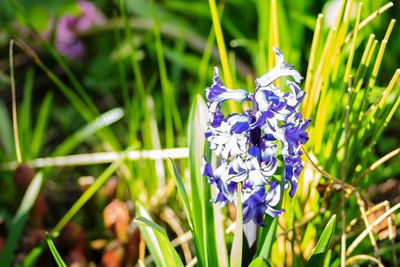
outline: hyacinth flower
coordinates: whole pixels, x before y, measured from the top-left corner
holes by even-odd
[[[214,67],[214,76],[212,85],[206,89],[206,95],[208,110],[208,128],[205,135],[211,149],[218,158],[218,165],[215,169],[204,159],[201,173],[208,178],[209,183],[215,186],[218,192],[216,198],[211,201],[224,205],[231,202],[237,205],[238,195],[238,188],[240,188],[241,199],[243,210],[243,223],[252,222],[260,226],[264,226],[264,214],[275,217],[284,212],[279,206],[284,193],[286,190],[292,198],[297,190],[299,176],[303,168],[300,147],[308,141],[306,130],[311,122],[307,119],[303,119],[299,109],[305,93],[299,87],[302,77],[299,72],[285,62],[282,52],[278,48],[273,48],[276,58],[276,66],[255,81],[256,86],[253,95],[242,89],[232,89],[226,88],[220,79],[218,68]],[[224,115],[220,110],[225,100],[233,100],[238,102],[251,101],[251,109],[238,113]],[[284,91],[274,85],[274,81],[285,77],[288,90]]]

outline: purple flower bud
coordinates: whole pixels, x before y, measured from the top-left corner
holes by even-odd
[[[55,39],[55,45],[58,52],[63,55],[71,59],[78,59],[83,57],[85,53],[85,49],[84,45],[78,36],[78,33],[85,31],[95,26],[102,25],[106,20],[104,16],[96,7],[93,3],[83,0],[78,1],[80,12],[79,16],[66,15],[60,18],[57,23],[56,34]]]

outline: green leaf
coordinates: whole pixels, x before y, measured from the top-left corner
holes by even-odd
[[[57,264],[57,266],[61,267],[65,267],[67,266],[58,252],[50,236],[47,236],[46,240],[50,250]]]
[[[273,243],[274,243],[276,237],[275,234],[278,221],[278,218],[273,218],[267,215],[266,214],[265,222],[265,226],[261,228],[260,234],[259,234],[257,242],[257,250],[256,257],[260,257],[265,259],[269,259]]]
[[[216,230],[217,226],[221,221],[216,222],[214,217],[215,209],[220,209],[210,203],[211,195],[211,189],[206,178],[201,175],[200,170],[202,164],[205,139],[204,134],[207,127],[207,108],[202,97],[198,95],[195,100],[190,112],[189,119],[188,135],[189,143],[189,160],[190,176],[191,202],[194,233],[193,237],[197,258],[200,266],[224,266],[227,261],[227,256],[226,249],[217,246],[217,241]],[[219,235],[218,239],[224,239],[223,235]],[[211,154],[206,151],[206,154]]]
[[[36,158],[39,154],[42,148],[42,146],[49,117],[50,114],[53,101],[53,95],[51,92],[46,95],[44,100],[41,106],[39,111],[38,118],[33,134],[31,142],[31,154],[30,154],[32,158]]]
[[[41,172],[38,172],[33,179],[25,193],[21,203],[15,216],[12,222],[12,226],[6,241],[3,249],[0,255],[0,261],[2,264],[2,266],[10,266],[13,258],[14,251],[16,247],[21,234],[30,211],[35,202],[40,190],[43,180],[43,176]]]
[[[235,230],[233,243],[232,246],[230,258],[231,260],[231,265],[229,266],[236,267],[240,267],[242,266],[243,242],[243,214],[242,210],[241,193],[241,184],[238,184],[238,189],[237,187],[238,195],[236,214],[236,226]]]
[[[156,266],[165,266],[165,263],[163,255],[161,250],[160,245],[157,240],[155,233],[151,227],[144,227],[143,225],[139,224],[138,224],[141,234],[142,234],[148,248],[153,259],[156,264]],[[145,209],[140,203],[136,202],[136,215],[146,218],[150,220],[151,218],[150,216]]]
[[[175,182],[181,197],[183,201],[184,205],[187,215],[190,227],[193,231],[192,214],[191,216],[192,213],[190,204],[186,189],[183,181],[172,159],[170,159],[169,163],[170,170],[173,174],[174,179],[175,177]]]
[[[166,231],[162,227],[150,220],[150,217],[141,217],[136,217],[135,221],[138,225],[152,256],[154,257],[157,266],[184,266],[180,258],[172,244],[168,238]],[[139,204],[137,204],[137,209],[138,213],[143,215],[148,216],[143,207]]]
[[[327,250],[333,234],[335,229],[336,217],[336,215],[333,215],[328,222],[321,235],[320,239],[319,239],[315,248],[309,260],[307,261],[306,266],[323,266],[326,253]]]
[[[30,155],[25,155],[29,152],[31,145],[31,139],[32,129],[31,125],[32,121],[32,94],[33,88],[34,72],[32,68],[29,68],[26,75],[23,90],[23,97],[22,104],[20,108],[18,119],[19,131],[19,136],[22,147],[21,151],[24,152],[23,158],[31,159]]]
[[[250,263],[249,267],[272,267],[272,266],[269,261],[266,260],[262,258],[259,257],[255,259]]]
[[[35,264],[42,253],[44,248],[44,242],[42,242],[36,247],[31,250],[25,257],[22,263],[22,265],[23,267],[27,267],[36,266]]]

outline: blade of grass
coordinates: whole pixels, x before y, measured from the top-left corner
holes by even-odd
[[[26,74],[25,78],[25,82],[23,88],[23,95],[22,104],[20,108],[20,117],[19,119],[21,144],[23,148],[24,153],[31,153],[29,148],[31,143],[31,127],[32,99],[33,83],[34,77],[34,73],[33,68],[29,68]],[[32,157],[28,154],[27,159]]]
[[[60,255],[53,242],[50,236],[47,236],[46,241],[51,252],[53,256],[55,261],[56,261],[57,266],[62,267],[67,267],[67,266]]]
[[[131,51],[130,58],[134,76],[135,86],[137,93],[132,93],[130,101],[130,105],[137,107],[140,111],[142,108],[142,104],[145,103],[145,87],[141,70],[139,62],[136,56],[137,52],[136,47],[134,43],[134,38],[133,31],[129,24],[128,17],[126,13],[127,5],[126,1],[119,0],[118,3],[119,11],[123,19],[123,27],[125,35],[128,40],[130,49]],[[135,140],[137,132],[139,129],[138,121],[140,121],[140,113],[130,107],[129,110],[130,111],[127,115],[128,119],[129,135],[129,141]]]
[[[94,165],[110,163],[124,158],[125,160],[134,161],[146,159],[151,160],[155,160],[171,158],[178,159],[183,158],[187,158],[189,153],[187,148],[174,148],[176,149],[152,150],[143,150],[139,151],[131,150],[127,150],[124,152],[106,152],[92,153],[73,155],[56,157],[40,158],[24,162],[29,166],[39,168],[43,167],[68,166],[77,166]],[[19,164],[15,161],[0,164],[0,169],[5,170],[13,170],[17,168]]]
[[[265,16],[265,14],[269,14],[269,8],[268,1],[260,0],[256,2],[257,4],[257,14],[259,23],[258,24],[258,47],[259,49],[257,58],[258,60],[256,67],[257,69],[257,75],[262,75],[265,71],[265,67],[266,69],[268,64],[267,61],[267,54],[269,53],[267,50],[269,27],[268,16]]]
[[[175,180],[175,183],[177,187],[184,204],[185,209],[187,216],[189,224],[193,232],[192,212],[187,192],[183,181],[172,159],[170,159],[169,162],[169,169],[171,173]]]
[[[346,265],[350,266],[354,266],[354,262],[361,261],[370,261],[376,264],[377,264],[378,267],[382,267],[386,266],[382,264],[382,262],[372,256],[368,255],[358,254],[360,255],[353,256],[346,260]]]
[[[146,227],[150,227],[155,235],[163,257],[164,259],[165,266],[179,266],[183,267],[184,266],[180,258],[175,249],[168,238],[166,231],[161,227],[157,224],[153,222],[149,219],[144,217],[139,217],[134,220],[138,225]],[[152,239],[151,242],[155,242]]]
[[[213,29],[214,28],[211,28],[208,36],[206,46],[204,50],[200,65],[198,69],[198,87],[196,91],[195,90],[195,94],[191,99],[194,99],[195,95],[200,94],[203,95],[205,91],[203,91],[206,87],[207,76],[209,68],[209,65],[215,40],[215,33]]]
[[[277,9],[277,5],[276,0],[271,0],[270,3],[270,19],[269,28],[270,26],[269,33],[269,47],[267,52],[268,56],[268,69],[272,69],[274,67],[275,63],[275,56],[273,52],[273,47],[275,46],[279,48],[279,38],[278,34],[279,28],[278,30]],[[279,88],[280,86],[280,81],[276,81],[278,86]]]
[[[91,121],[100,114],[98,112],[94,113],[88,107],[85,102],[83,102],[79,96],[75,93],[56,75],[43,63],[34,50],[30,48],[27,44],[20,39],[15,41],[16,45],[20,47],[27,55],[33,59],[35,63],[39,66],[54,83],[59,90],[64,94],[79,113],[87,122]],[[120,150],[118,141],[116,139],[109,130],[105,129],[99,132],[99,137],[105,142],[109,144],[116,151]]]
[[[43,241],[42,243],[41,243],[30,251],[25,257],[22,263],[22,266],[25,267],[30,267],[35,266],[36,262],[43,251],[45,244]]]
[[[305,266],[323,266],[326,253],[332,238],[335,229],[336,219],[336,215],[333,215],[329,220],[324,229],[318,241],[310,258],[307,262]]]
[[[398,155],[399,153],[400,155],[400,148],[397,148],[381,158],[375,162],[369,167],[352,182],[353,187],[354,186],[357,186],[362,179],[371,172],[377,168],[385,162]]]
[[[310,87],[313,79],[314,73],[314,68],[317,50],[321,34],[321,30],[322,24],[323,14],[319,14],[316,23],[312,42],[307,71],[304,91],[306,92],[305,99],[304,98],[303,112],[305,117],[308,117],[312,114],[308,114],[311,112],[311,108],[308,108],[311,95],[310,92],[311,88]]]
[[[381,215],[370,224],[368,228],[364,229],[351,244],[348,248],[346,252],[346,255],[349,256],[354,250],[368,234],[369,230],[370,232],[372,228],[376,226],[393,213],[397,210],[400,209],[400,203],[397,203],[396,205],[391,208]]]
[[[17,246],[17,243],[20,238],[22,232],[29,214],[29,212],[34,204],[38,195],[40,191],[43,180],[43,176],[41,172],[38,172],[33,179],[26,191],[19,207],[16,214],[13,219],[12,223],[12,227],[10,229],[9,235],[6,240],[3,248],[0,255],[0,261],[3,266],[10,266],[12,262],[14,252]]]
[[[115,108],[104,113],[95,119],[91,122],[75,132],[66,139],[60,144],[57,147],[51,155],[56,156],[66,155],[73,151],[76,147],[98,131],[103,128],[108,126],[121,119],[124,115],[124,111],[120,108]]]
[[[138,224],[141,233],[152,256],[154,261],[156,264],[156,266],[166,266],[166,265],[159,242],[158,243],[157,238],[153,229],[149,227],[143,227],[142,225]],[[140,217],[147,218],[145,219],[151,220],[150,216],[143,206],[138,202],[136,202],[136,215]]]
[[[173,147],[174,143],[174,129],[173,124],[175,124],[177,130],[181,131],[182,127],[179,112],[176,105],[175,99],[167,73],[164,57],[163,49],[158,21],[154,6],[154,0],[151,0],[150,3],[151,13],[153,20],[153,30],[155,41],[157,59],[158,63],[161,82],[161,89],[162,89],[164,113],[165,119],[166,147]]]
[[[249,267],[272,267],[272,265],[266,260],[262,258],[258,258],[254,259],[250,264]]]
[[[53,101],[53,94],[50,92],[46,94],[46,95],[40,108],[39,113],[37,117],[38,119],[35,128],[33,132],[31,143],[31,152],[30,154],[32,158],[35,158],[40,154],[42,146],[44,140],[45,132],[50,114]]]
[[[268,260],[270,257],[272,247],[274,239],[276,238],[276,230],[278,222],[278,218],[273,218],[267,215],[266,214],[265,222],[264,220],[265,225],[261,230],[259,233],[257,241],[257,251],[255,255],[255,257],[260,257]]]
[[[22,161],[21,147],[20,145],[19,134],[17,116],[16,92],[15,86],[14,71],[13,54],[13,50],[14,40],[11,40],[9,44],[9,51],[10,73],[11,84],[12,102],[12,122],[13,126],[14,142],[16,154],[16,158],[18,163],[21,163]]]
[[[371,14],[360,23],[357,30],[359,31],[367,25],[379,15],[383,13],[389,9],[394,5],[393,2],[390,2],[381,7]],[[354,30],[347,35],[345,39],[345,43],[348,43],[351,39],[351,38],[354,33]]]
[[[358,28],[360,21],[361,17],[361,13],[363,4],[361,1],[358,5],[357,10],[356,23],[355,27],[355,31],[353,35],[353,40],[351,45],[350,52],[347,62],[346,67],[344,78],[344,84],[347,85],[349,81],[351,68],[353,61],[356,48],[356,44],[358,33]]]
[[[232,88],[234,87],[233,81],[232,79],[228,57],[225,45],[224,37],[222,31],[220,20],[218,13],[218,10],[216,5],[215,0],[209,0],[209,5],[213,24],[216,37],[217,45],[220,56],[220,59],[224,76],[227,87]]]
[[[122,158],[121,158],[110,165],[97,179],[81,196],[60,220],[52,230],[50,235],[57,235],[63,228],[76,214],[82,207],[100,188],[117,169],[118,169],[122,162]]]

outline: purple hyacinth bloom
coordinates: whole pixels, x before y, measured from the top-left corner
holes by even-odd
[[[276,56],[276,66],[267,73],[256,79],[256,85],[253,95],[242,89],[232,89],[226,88],[220,79],[218,69],[214,67],[214,76],[212,85],[206,89],[206,95],[209,117],[207,131],[205,135],[211,149],[219,159],[219,165],[213,170],[210,164],[205,160],[203,166],[203,175],[207,177],[210,184],[214,185],[218,192],[213,202],[219,202],[224,205],[231,201],[237,205],[238,196],[240,192],[243,209],[243,217],[244,223],[252,222],[258,225],[264,225],[264,214],[275,217],[284,212],[279,207],[284,191],[288,190],[292,198],[297,190],[298,178],[303,168],[301,157],[300,146],[307,142],[308,136],[306,130],[309,126],[310,120],[302,118],[299,107],[304,97],[304,93],[298,85],[302,79],[301,75],[290,65],[285,62],[282,52],[278,48],[273,49]],[[223,114],[221,107],[226,100],[233,100],[238,102],[251,101],[252,108],[241,113]],[[288,77],[286,84],[289,90],[283,91],[274,85],[274,81],[283,77]],[[282,165],[282,173],[278,173],[278,158],[279,154],[283,160]],[[237,191],[239,182],[241,186],[241,192]]]
[[[106,20],[104,16],[96,7],[93,3],[84,0],[80,0],[78,3],[80,13],[78,16],[66,15],[60,18],[57,23],[56,33],[55,40],[55,45],[58,52],[63,55],[71,59],[78,59],[83,57],[85,53],[85,49],[84,45],[78,36],[79,33],[87,30],[95,26],[102,25]]]

